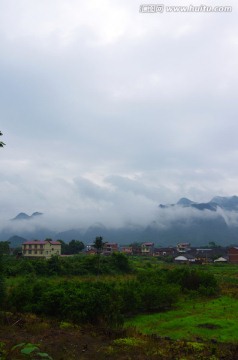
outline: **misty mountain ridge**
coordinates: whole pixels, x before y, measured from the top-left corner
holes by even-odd
[[[225,197],[217,196],[212,198],[209,202],[196,202],[184,197],[180,199],[174,204],[159,205],[156,212],[150,222],[144,225],[128,224],[117,228],[113,228],[100,223],[96,223],[86,228],[82,227],[73,228],[59,232],[42,225],[40,216],[38,216],[43,214],[36,212],[30,215],[23,213],[18,214],[14,219],[14,229],[9,226],[0,230],[0,240],[7,240],[15,234],[27,240],[51,238],[56,240],[60,239],[68,243],[73,239],[82,241],[86,244],[90,244],[94,241],[96,236],[103,236],[104,241],[112,242],[116,242],[122,245],[129,244],[133,242],[143,242],[152,241],[158,246],[173,246],[180,242],[190,242],[192,245],[197,246],[213,241],[220,245],[228,245],[232,243],[238,243],[238,196]],[[30,220],[34,218],[38,218],[37,225],[33,222],[24,220]],[[44,215],[44,224],[47,219],[47,215]]]
[[[32,215],[29,215],[23,212],[20,213],[15,217],[12,219],[10,220],[13,221],[30,220],[31,220],[37,217],[38,216],[43,215],[43,213],[37,212],[32,213]]]
[[[209,202],[205,203],[198,203],[184,197],[179,200],[176,204],[172,204],[166,205],[160,204],[159,207],[163,209],[176,206],[187,207],[196,208],[194,209],[201,210],[205,210],[216,211],[218,207],[219,207],[224,210],[233,211],[238,211],[238,196],[233,195],[235,196],[228,197],[224,197],[218,196],[212,198]]]

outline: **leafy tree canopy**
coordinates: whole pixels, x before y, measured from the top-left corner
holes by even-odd
[[[101,253],[102,249],[103,250],[104,243],[103,241],[103,237],[101,236],[97,236],[99,237],[96,237],[94,242],[93,245],[95,249],[96,249],[98,254]]]
[[[63,240],[59,240],[57,241],[61,242],[61,253],[64,255],[72,255],[80,253],[85,247],[84,243],[82,241],[76,240],[71,240],[67,245]]]
[[[0,244],[0,252],[1,256],[3,254],[9,254],[10,252],[10,248],[9,244],[11,244],[7,241],[1,241]]]

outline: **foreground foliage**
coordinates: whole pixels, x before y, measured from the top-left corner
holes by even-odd
[[[68,320],[80,323],[102,324],[111,328],[116,328],[122,326],[125,315],[140,313],[146,311],[158,311],[170,307],[177,302],[179,291],[177,286],[164,283],[153,284],[140,282],[139,279],[119,281],[114,280],[108,281],[99,280],[88,282],[74,279],[72,280],[55,281],[50,279],[41,279],[25,277],[9,288],[6,298],[5,305],[10,311],[29,312],[49,316],[53,316],[60,319]]]
[[[224,268],[213,266],[209,267],[161,265],[154,259],[135,259],[131,261],[123,255],[117,253],[111,257],[100,256],[100,274],[98,274],[98,256],[78,256],[66,258],[53,258],[47,261],[24,260],[7,262],[7,257],[3,257],[4,272],[6,280],[3,296],[3,304],[5,311],[10,311],[14,319],[10,320],[6,314],[8,330],[4,329],[3,334],[10,332],[14,327],[19,325],[19,318],[38,316],[45,320],[35,321],[32,325],[22,322],[20,329],[27,328],[35,337],[30,337],[24,332],[21,339],[16,340],[11,346],[7,339],[3,341],[2,349],[7,353],[17,344],[39,344],[39,339],[47,339],[45,344],[34,350],[40,354],[48,354],[54,359],[129,359],[181,359],[208,359],[212,360],[225,359],[237,359],[237,350],[236,345],[238,334],[235,316],[238,310],[235,298],[238,294],[236,269]],[[65,351],[64,356],[56,349],[48,346],[52,343],[59,341],[59,347]],[[92,336],[84,335],[83,325],[91,326]],[[55,325],[55,320],[61,322],[57,331]],[[16,268],[20,270],[22,276],[16,276]],[[95,331],[104,334],[102,339]],[[19,346],[15,351],[24,350]],[[227,344],[232,341],[233,345]]]
[[[6,276],[32,275],[41,276],[50,276],[54,275],[61,276],[69,276],[76,275],[80,276],[85,275],[112,274],[110,275],[122,274],[131,272],[131,266],[126,256],[120,253],[115,253],[110,256],[104,257],[101,256],[100,263],[100,271],[98,268],[98,255],[93,255],[89,256],[83,255],[78,255],[58,258],[56,255],[48,260],[42,259],[37,259],[21,258],[17,259],[11,256],[3,256],[3,271]]]
[[[15,281],[8,281],[7,291],[4,300],[5,309],[14,312],[28,312],[46,316],[50,316],[62,320],[103,326],[110,329],[117,329],[122,327],[126,317],[144,313],[153,313],[170,309],[177,304],[179,298],[185,294],[193,294],[193,296],[215,296],[219,291],[217,283],[213,275],[199,270],[186,267],[172,269],[166,268],[144,268],[134,269],[124,254],[114,254],[106,258],[101,256],[100,267],[102,273],[118,275],[109,279],[97,275],[92,279],[74,276],[79,274],[98,273],[98,255],[90,256],[79,256],[64,258],[53,257],[47,261],[22,259],[18,262],[5,263],[5,274],[14,275],[16,271],[25,275]],[[117,276],[122,273],[132,275],[121,277]],[[67,273],[67,278],[61,278]]]

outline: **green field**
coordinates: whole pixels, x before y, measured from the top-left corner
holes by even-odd
[[[197,298],[183,299],[177,304],[176,309],[171,310],[154,314],[138,315],[126,321],[125,327],[133,329],[142,334],[155,334],[162,337],[169,337],[172,339],[180,339],[194,341],[198,338],[205,341],[214,339],[220,342],[229,342],[238,343],[238,323],[237,319],[238,309],[238,269],[237,265],[226,264],[210,265],[199,266],[199,270],[211,273],[215,276],[221,289],[221,296],[213,299]],[[180,267],[179,265],[169,264],[165,267],[170,268]]]

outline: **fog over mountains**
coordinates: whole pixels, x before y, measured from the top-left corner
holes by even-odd
[[[73,239],[80,240],[87,244],[93,242],[96,236],[103,236],[105,241],[117,242],[120,244],[129,244],[135,241],[153,241],[158,246],[165,246],[174,245],[180,242],[186,241],[195,246],[208,244],[211,240],[220,245],[229,245],[233,243],[238,243],[238,196],[226,197],[216,196],[206,203],[198,203],[186,198],[181,198],[176,204],[160,204],[153,219],[147,225],[134,224],[130,223],[118,228],[113,228],[105,224],[97,223],[85,228],[80,226],[59,232],[48,224],[46,227],[47,214],[36,212],[31,215],[20,213],[14,218],[4,227],[0,230],[0,240],[7,240],[13,236],[17,235],[25,239],[42,239],[46,238],[61,239],[67,242]]]

